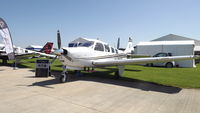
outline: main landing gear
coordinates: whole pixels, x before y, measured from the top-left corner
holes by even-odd
[[[118,69],[115,73],[114,78],[116,79],[120,79],[118,78],[122,77],[124,70],[124,66],[118,66],[117,65]]]
[[[114,79],[119,79],[120,78],[119,71],[116,71],[114,74]]]

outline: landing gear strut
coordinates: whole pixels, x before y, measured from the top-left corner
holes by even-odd
[[[120,79],[118,78],[122,77],[124,70],[124,66],[118,66],[118,69],[115,73],[114,78],[116,79]]]
[[[116,71],[114,75],[114,79],[119,79],[120,78],[119,71]]]

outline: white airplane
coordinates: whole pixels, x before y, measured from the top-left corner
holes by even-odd
[[[118,77],[122,76],[122,75],[124,71],[124,65],[131,64],[142,64],[156,62],[162,62],[180,60],[190,60],[195,59],[200,57],[198,56],[190,55],[186,56],[182,56],[164,57],[160,57],[140,58],[133,58],[129,59],[128,60],[127,55],[133,48],[132,42],[133,41],[129,40],[126,50],[124,52],[116,49],[110,46],[106,43],[99,40],[91,39],[86,39],[90,41],[84,43],[77,47],[65,47],[61,48],[61,43],[60,32],[58,31],[57,33],[58,49],[53,52],[55,54],[54,59],[58,58],[61,62],[63,65],[63,71],[60,77],[60,82],[64,82],[68,81],[69,75],[68,77],[67,69],[78,70],[76,71],[84,70],[91,67],[93,68],[97,67],[112,66],[117,66],[118,70],[118,71],[115,72],[115,76]]]

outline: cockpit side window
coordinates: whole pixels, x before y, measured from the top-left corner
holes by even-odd
[[[105,52],[110,52],[110,49],[108,45],[104,45],[105,47]]]
[[[111,46],[112,53],[115,53],[114,47],[113,49]]]
[[[74,43],[69,43],[68,47],[73,47],[74,45]]]
[[[89,47],[93,45],[95,43],[93,41],[90,41],[80,44],[80,46],[85,47]]]
[[[104,49],[103,44],[99,43],[96,43],[94,50],[100,51],[104,51]]]

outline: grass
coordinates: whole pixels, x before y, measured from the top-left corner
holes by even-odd
[[[159,84],[165,85],[178,87],[183,88],[200,88],[200,63],[199,65],[198,63],[196,68],[170,68],[152,67],[146,67],[142,66],[130,65],[126,66],[126,70],[128,70],[129,71],[125,71],[124,76],[128,78],[132,78],[140,80],[147,81]],[[139,70],[141,71],[132,71],[128,69],[132,69]]]
[[[145,81],[164,85],[177,87],[182,88],[200,88],[200,64],[195,65],[198,67],[194,68],[172,68],[152,67],[148,67],[137,65],[126,65],[125,68],[124,77],[121,79],[128,79]],[[103,77],[112,78],[114,74],[114,72],[118,69],[114,66],[112,67],[98,68],[94,69],[98,72],[91,73],[87,72],[82,72],[86,75],[99,76]],[[22,60],[20,65],[18,66],[21,67],[35,68],[35,60],[37,59],[28,59],[26,60]],[[62,65],[57,59],[52,65],[51,67],[52,71],[62,71]],[[13,62],[14,61],[9,61],[8,65],[11,65]]]

